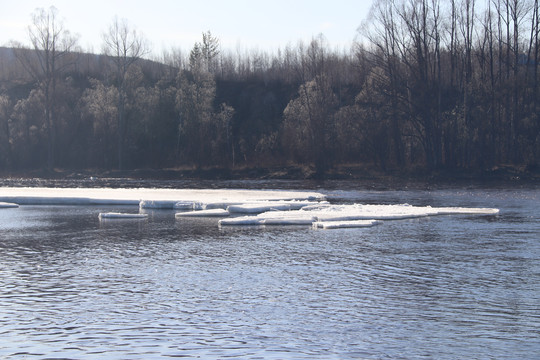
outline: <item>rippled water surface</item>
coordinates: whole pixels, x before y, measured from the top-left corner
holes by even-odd
[[[175,219],[173,211],[153,211],[147,220],[98,221],[98,212],[131,210],[116,207],[32,206],[0,210],[0,358],[145,359],[176,357],[222,358],[311,359],[509,358],[530,359],[540,354],[540,189],[458,189],[391,191],[363,191],[350,184],[345,188],[314,189],[326,193],[332,202],[484,207],[495,207],[501,210],[498,216],[439,216],[410,220],[388,221],[373,228],[317,230],[304,226],[233,227],[219,228],[216,219]]]

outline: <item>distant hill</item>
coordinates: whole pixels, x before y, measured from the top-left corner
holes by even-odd
[[[0,47],[0,87],[9,88],[11,83],[11,85],[31,81],[31,77],[27,70],[22,66],[16,55],[16,51],[22,52],[23,56],[27,56],[25,52],[29,52],[28,57],[36,50],[28,49],[17,49],[9,47]],[[84,53],[74,52],[70,58],[73,63],[68,67],[67,72],[70,75],[76,77],[94,78],[101,79],[106,75],[110,60],[108,56],[100,54]],[[175,73],[179,70],[156,61],[145,59],[141,59],[138,63],[143,73],[148,74],[152,77],[160,77],[164,71],[174,71]]]

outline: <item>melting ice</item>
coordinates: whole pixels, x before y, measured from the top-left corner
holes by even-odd
[[[99,219],[107,219],[146,218],[145,209],[167,209],[175,211],[176,218],[197,216],[204,217],[220,217],[219,226],[242,225],[310,225],[317,229],[325,229],[374,226],[384,220],[394,220],[439,215],[466,214],[473,215],[493,215],[498,213],[499,209],[487,208],[439,207],[423,206],[414,206],[406,204],[386,205],[351,204],[345,205],[330,204],[321,193],[300,191],[236,190],[141,189],[100,189],[26,188],[0,188],[0,207],[16,207],[20,205],[132,205],[138,207],[140,213],[99,213]]]

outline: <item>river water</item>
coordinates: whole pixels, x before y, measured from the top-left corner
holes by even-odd
[[[332,203],[399,204],[500,208],[499,215],[457,215],[390,221],[371,228],[319,230],[306,226],[218,227],[216,218],[175,219],[173,211],[151,211],[148,220],[99,222],[98,212],[123,210],[112,206],[25,206],[0,211],[0,359],[154,359],[158,358],[339,359],[529,359],[540,356],[540,188],[490,188],[474,187],[372,191],[357,187],[354,183],[320,184],[315,190],[326,194]],[[269,185],[252,182],[240,185],[254,188]]]

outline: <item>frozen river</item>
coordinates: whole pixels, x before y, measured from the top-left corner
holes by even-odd
[[[436,207],[499,208],[499,214],[452,214],[385,221],[374,227],[325,230],[306,225],[219,226],[217,217],[176,217],[174,209],[145,209],[146,218],[99,221],[100,212],[131,213],[138,208],[128,204],[56,205],[24,205],[0,210],[0,359],[85,359],[224,358],[304,359],[533,358],[540,352],[540,189],[447,188],[435,190],[369,191],[356,188],[354,183],[339,183],[308,190],[324,194],[331,205],[371,204],[384,205],[405,204]],[[254,188],[269,185],[250,182],[241,185]]]

